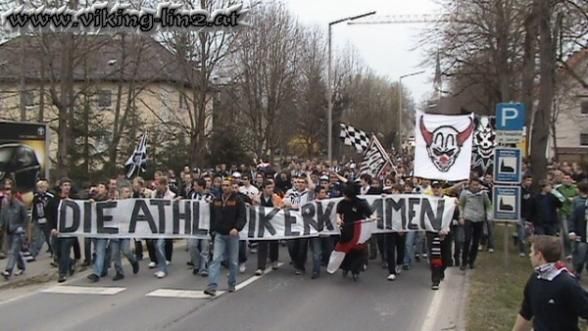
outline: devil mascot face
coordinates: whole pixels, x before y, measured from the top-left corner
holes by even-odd
[[[448,172],[455,163],[461,151],[464,142],[472,135],[474,128],[474,123],[470,117],[470,123],[467,128],[460,132],[453,127],[447,125],[438,127],[432,132],[428,130],[425,126],[423,119],[424,115],[420,117],[420,131],[424,139],[429,157],[437,169],[442,172]]]

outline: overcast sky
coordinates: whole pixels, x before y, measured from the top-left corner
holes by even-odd
[[[432,92],[432,80],[434,73],[434,65],[423,67],[418,66],[424,59],[424,49],[413,50],[419,40],[419,34],[423,32],[424,24],[349,25],[342,23],[333,27],[333,34],[334,46],[343,47],[348,43],[352,44],[359,51],[364,63],[373,69],[377,74],[386,76],[392,80],[396,81],[400,75],[422,70],[427,70],[423,75],[403,79],[403,85],[408,88],[417,104],[425,97]],[[356,15],[374,10],[377,11],[377,16],[397,14],[416,14],[437,13],[439,6],[432,0],[284,0],[294,15],[298,16],[301,22],[310,25],[317,25],[324,29],[326,35],[328,22],[341,18]]]

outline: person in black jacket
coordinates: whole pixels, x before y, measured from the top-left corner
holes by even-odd
[[[51,241],[51,230],[48,224],[48,219],[53,216],[51,211],[55,202],[55,197],[52,193],[47,191],[49,186],[48,182],[44,179],[40,179],[37,183],[37,190],[33,198],[32,219],[33,226],[36,227],[36,237],[31,246],[31,258],[28,262],[35,261],[42,248],[44,242],[46,242],[48,247],[49,252],[53,255],[53,251]]]
[[[259,276],[265,272],[268,255],[269,251],[269,256],[272,267],[274,270],[278,269],[279,247],[279,240],[261,240],[258,244],[257,269],[255,274]],[[266,180],[264,181],[261,195],[255,200],[255,204],[264,207],[275,208],[279,208],[279,199],[274,192],[274,182]]]
[[[579,331],[578,324],[578,317],[588,319],[588,294],[581,286],[577,279],[566,269],[564,264],[558,261],[562,253],[560,239],[552,236],[539,235],[532,238],[532,243],[530,256],[531,264],[536,270],[530,277],[525,287],[523,301],[512,331],[526,331],[532,328],[536,331]]]
[[[562,207],[562,202],[556,196],[551,193],[553,187],[546,181],[541,181],[539,185],[542,191],[534,197],[531,204],[529,217],[535,228],[535,235],[549,235],[556,236],[559,228],[558,217],[558,209]]]
[[[534,194],[531,188],[533,183],[533,179],[530,175],[526,175],[523,180],[521,187],[521,219],[519,224],[517,224],[517,239],[519,251],[519,255],[522,257],[526,256],[527,252],[527,236],[526,225],[530,220],[530,210],[532,202],[534,198]]]
[[[245,204],[232,189],[231,182],[226,178],[222,183],[222,188],[223,192],[221,196],[215,199],[211,205],[211,228],[215,233],[213,259],[209,268],[209,284],[204,293],[211,296],[215,296],[218,285],[218,279],[220,275],[220,266],[225,254],[229,259],[229,269],[228,288],[229,292],[235,292],[236,278],[238,268],[239,238],[239,233],[244,227],[246,223],[246,211]]]
[[[588,216],[588,181],[583,181],[578,185],[579,195],[573,202],[573,207],[568,224],[569,238],[572,242],[575,242],[575,248],[572,257],[575,272],[579,278],[585,266],[588,262],[588,234],[586,229]]]

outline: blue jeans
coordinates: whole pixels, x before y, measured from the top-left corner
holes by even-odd
[[[405,253],[404,260],[404,265],[409,266],[413,264],[415,258],[415,254],[422,255],[423,241],[423,236],[421,232],[415,231],[411,231],[406,233]]]
[[[580,276],[584,268],[588,262],[588,243],[584,242],[575,242],[575,246],[572,259],[574,268],[579,277]]]
[[[128,259],[131,264],[138,263],[134,253],[130,249],[130,239],[111,239],[110,246],[111,244],[112,258],[114,261],[114,267],[117,274],[124,274],[122,266],[121,251],[124,256]]]
[[[52,248],[50,231],[49,227],[46,223],[40,224],[35,222],[33,226],[34,226],[33,236],[31,244],[30,252],[33,257],[37,257],[40,252],[42,248],[44,243],[46,242],[51,253],[53,252]]]
[[[62,237],[55,240],[56,245],[59,251],[59,275],[65,277],[69,273],[70,269],[74,263],[74,261],[71,257],[71,250],[77,241],[77,238],[67,237]]]
[[[220,274],[220,267],[225,255],[228,257],[229,267],[229,274],[228,283],[229,287],[236,285],[236,275],[238,270],[239,242],[239,236],[222,235],[217,233],[214,238],[214,244],[213,259],[209,267],[209,283],[208,288],[215,289],[218,287],[218,281]]]
[[[110,240],[101,238],[95,238],[95,245],[96,255],[94,263],[94,272],[97,276],[101,277],[103,273],[106,273],[108,268],[110,265],[110,250],[108,246]]]
[[[312,251],[313,269],[313,274],[320,274],[321,263],[322,257],[322,238],[318,237],[316,237],[309,239],[309,241],[310,247]]]
[[[166,240],[162,238],[160,238],[156,240],[155,249],[157,264],[158,270],[163,272],[167,274],[168,271],[167,266],[167,261],[165,251]]]
[[[17,234],[11,234],[7,235],[8,258],[6,266],[6,271],[12,274],[12,272],[16,263],[19,270],[25,270],[25,264],[23,256],[21,250],[24,240],[24,234],[21,233]]]
[[[519,253],[522,253],[527,254],[527,235],[526,224],[525,226],[526,221],[525,219],[521,219],[517,224],[517,231],[518,243]]]
[[[207,272],[208,268],[209,254],[209,240],[205,239],[188,239],[188,245],[190,257],[193,264],[194,269],[200,272]]]

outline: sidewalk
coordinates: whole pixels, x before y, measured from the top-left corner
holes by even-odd
[[[57,268],[50,265],[51,260],[50,254],[43,251],[34,262],[26,262],[26,269],[23,275],[17,276],[12,275],[8,281],[0,277],[0,289],[21,287],[33,284],[44,283],[52,280],[56,281],[58,277],[58,273]],[[0,268],[4,271],[7,259],[0,260]],[[75,271],[83,271],[79,269]]]

